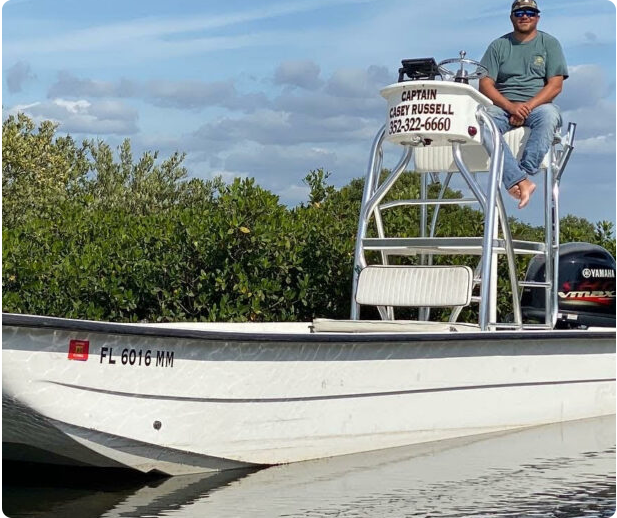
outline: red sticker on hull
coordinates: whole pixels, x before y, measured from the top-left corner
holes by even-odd
[[[69,345],[68,359],[73,360],[85,361],[88,359],[89,349],[89,341],[81,340],[70,340]]]

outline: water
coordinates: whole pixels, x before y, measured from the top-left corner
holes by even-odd
[[[3,512],[10,517],[63,517],[78,518],[103,517],[307,517],[311,518],[406,517],[442,518],[449,517],[611,517],[615,511],[615,415],[512,432],[307,462],[250,471],[232,471],[215,474],[165,478],[147,477],[120,471],[31,468],[23,469],[7,463],[3,466]]]

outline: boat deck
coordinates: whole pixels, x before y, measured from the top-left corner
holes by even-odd
[[[130,324],[151,328],[155,328],[209,332],[225,332],[258,335],[298,335],[320,333],[349,333],[368,334],[395,333],[416,334],[436,333],[443,334],[481,332],[477,324],[404,320],[383,321],[379,320],[346,320],[324,319],[317,318],[311,322],[177,322]],[[581,332],[598,331],[607,333],[616,332],[617,328],[597,327],[590,327],[585,330],[577,330]],[[524,333],[542,331],[551,332],[555,331],[538,327],[539,328],[520,330]]]

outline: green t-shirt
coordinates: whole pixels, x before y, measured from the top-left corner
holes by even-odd
[[[526,42],[519,42],[512,33],[506,34],[495,40],[490,44],[481,61],[488,70],[488,74],[495,82],[496,88],[508,99],[512,101],[525,101],[535,96],[545,85],[549,78],[560,75],[566,79],[568,75],[567,65],[560,45],[557,39],[546,33],[539,31],[533,40]]]

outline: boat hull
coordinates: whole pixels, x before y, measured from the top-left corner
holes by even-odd
[[[19,456],[19,445],[49,452],[68,463],[131,468],[175,474],[294,462],[615,413],[615,331],[354,334],[250,333],[207,331],[207,327],[190,329],[97,323],[60,319],[3,315],[3,442],[10,443],[13,458]]]

